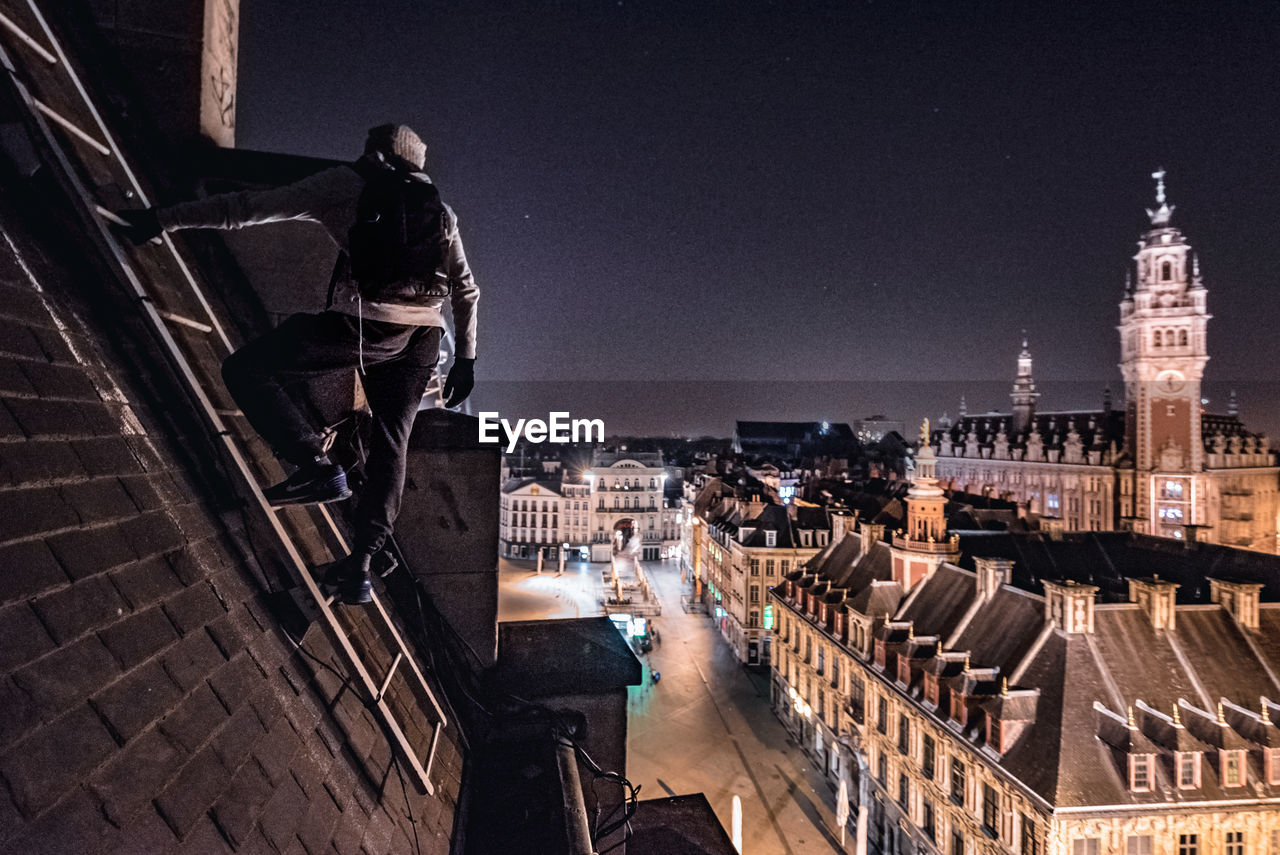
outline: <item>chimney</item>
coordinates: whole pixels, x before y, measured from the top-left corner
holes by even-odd
[[[1243,629],[1257,631],[1260,627],[1259,607],[1261,590],[1264,586],[1259,583],[1241,583],[1209,578],[1211,602],[1220,603]]]
[[[1045,593],[1046,620],[1067,633],[1092,633],[1094,629],[1094,597],[1099,587],[1077,583],[1073,581],[1055,582],[1043,581]]]
[[[832,542],[837,544],[843,539],[846,532],[846,527],[850,519],[849,515],[843,511],[833,511],[831,515],[832,533]]]
[[[984,602],[990,600],[1003,584],[1010,584],[1012,568],[1014,563],[1011,559],[1001,558],[974,557],[977,576],[977,597]]]
[[[863,522],[859,524],[859,530],[861,535],[860,554],[865,555],[871,551],[873,545],[883,539],[885,527],[883,524],[879,524],[868,522]]]
[[[1140,609],[1146,614],[1154,629],[1174,631],[1175,627],[1176,609],[1176,593],[1180,585],[1161,579],[1157,575],[1149,579],[1129,579],[1129,600],[1138,604]]]

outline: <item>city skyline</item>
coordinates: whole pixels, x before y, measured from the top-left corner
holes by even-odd
[[[1267,334],[1277,306],[1266,290],[1280,252],[1263,238],[1280,172],[1266,153],[1275,141],[1280,87],[1265,47],[1280,21],[1274,7],[1249,3],[1227,18],[1208,8],[1083,9],[1055,4],[978,11],[950,6],[708,4],[695,11],[669,4],[425,7],[382,1],[354,22],[331,3],[246,8],[242,27],[238,145],[336,158],[352,156],[364,126],[393,116],[419,126],[431,147],[431,169],[467,225],[470,255],[486,290],[481,341],[514,334],[520,347],[481,349],[480,380],[568,379],[867,380],[1004,380],[1023,328],[1031,338],[1041,380],[1115,380],[1118,355],[1112,330],[1130,256],[1155,195],[1151,172],[1164,167],[1175,220],[1198,250],[1214,303],[1207,382],[1244,383],[1280,354]],[[341,61],[330,60],[337,21],[348,22]]]

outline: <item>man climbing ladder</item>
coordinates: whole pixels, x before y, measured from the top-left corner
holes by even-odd
[[[467,262],[453,210],[443,203],[425,171],[426,144],[407,126],[388,124],[370,129],[363,156],[353,164],[330,168],[288,186],[257,192],[235,192],[158,209],[117,212],[129,225],[122,230],[137,244],[167,231],[196,228],[232,229],[287,220],[307,220],[322,224],[339,249],[327,310],[317,314],[299,313],[229,356],[223,364],[223,380],[250,424],[295,471],[286,480],[262,491],[274,505],[334,502],[350,497],[345,470],[325,454],[322,435],[295,396],[299,382],[338,372],[358,370],[373,417],[373,434],[366,466],[367,479],[355,510],[355,539],[351,554],[324,568],[323,587],[350,605],[371,600],[370,561],[392,531],[403,491],[409,435],[424,391],[435,370],[444,323],[443,306],[449,301],[456,334],[456,355],[444,387],[445,407],[457,406],[469,396],[474,385],[477,288]]]

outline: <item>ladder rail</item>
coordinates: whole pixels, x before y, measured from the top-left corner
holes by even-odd
[[[80,213],[91,229],[95,229],[126,285],[136,298],[168,357],[245,483],[261,515],[266,518],[287,558],[286,565],[318,605],[327,632],[362,685],[388,729],[397,755],[408,763],[418,791],[434,794],[428,770],[447,719],[397,628],[379,598],[374,598],[375,610],[398,648],[384,684],[379,687],[325,598],[275,509],[267,503],[249,464],[182,349],[164,321],[169,320],[210,333],[216,332],[229,353],[232,348],[228,337],[185,261],[167,234],[162,242],[211,322],[206,325],[158,308],[148,293],[139,272],[106,222],[119,220],[97,204],[49,124],[50,120],[101,152],[104,148],[65,117],[38,99],[24,81],[9,51],[0,45],[0,58],[13,86],[82,207]],[[435,717],[424,767],[383,695],[401,660],[407,661]],[[107,154],[122,169],[140,200],[147,204],[147,196],[121,152],[34,0],[27,2],[57,56],[52,58],[12,20],[0,13],[0,24],[52,65],[64,68],[106,142]],[[340,545],[346,543],[328,510],[321,505],[321,515]]]

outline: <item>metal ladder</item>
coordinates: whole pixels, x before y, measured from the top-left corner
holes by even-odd
[[[79,204],[84,222],[97,231],[111,255],[110,261],[137,300],[214,433],[219,437],[248,495],[277,538],[289,572],[315,602],[322,619],[320,623],[389,735],[391,747],[421,794],[435,793],[428,776],[446,717],[402,636],[376,593],[370,608],[362,610],[375,630],[371,635],[351,617],[341,617],[332,599],[323,594],[309,570],[295,535],[308,524],[317,525],[343,555],[348,550],[344,539],[324,505],[300,514],[299,509],[278,509],[267,504],[243,449],[256,440],[248,429],[236,427],[236,410],[215,405],[214,396],[222,393],[220,378],[200,378],[198,354],[227,355],[234,348],[186,261],[167,234],[137,249],[120,242],[107,223],[121,224],[102,199],[102,191],[118,188],[142,205],[149,205],[148,197],[35,0],[0,0],[0,58],[15,90]],[[407,719],[416,715],[413,729],[428,732],[427,745],[415,747],[406,735]],[[408,703],[400,691],[390,692],[395,676],[400,675],[414,702]],[[321,522],[316,524],[309,514],[318,512]]]

